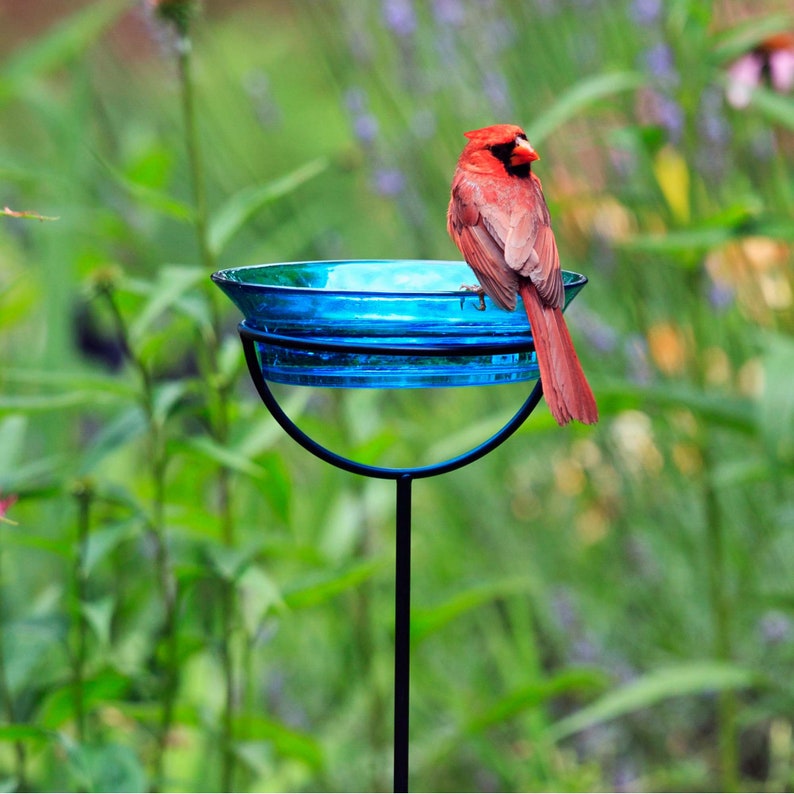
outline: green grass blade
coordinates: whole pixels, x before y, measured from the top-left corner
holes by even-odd
[[[378,558],[344,567],[340,570],[327,571],[301,584],[284,589],[283,595],[285,604],[290,608],[295,609],[312,607],[327,602],[343,592],[356,587],[376,575],[385,565],[387,560],[383,558]]]
[[[747,688],[757,681],[758,676],[751,671],[734,665],[716,662],[706,661],[679,665],[654,671],[613,690],[589,705],[552,725],[547,733],[551,740],[557,741],[604,722],[622,717],[642,709],[647,708],[674,697],[681,697],[734,689]]]
[[[214,255],[219,255],[233,237],[250,217],[264,206],[289,194],[314,177],[318,175],[328,167],[329,161],[325,158],[318,158],[303,165],[291,172],[264,185],[249,186],[232,195],[215,213],[208,232],[210,248]]]
[[[527,128],[528,136],[535,146],[568,121],[582,114],[587,108],[601,100],[622,92],[633,90],[641,86],[645,79],[640,73],[624,71],[597,75],[586,78],[576,83],[563,93],[551,107],[535,119]]]

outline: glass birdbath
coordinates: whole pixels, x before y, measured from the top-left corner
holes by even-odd
[[[515,312],[502,311],[484,298],[485,311],[477,293],[460,289],[474,278],[465,262],[416,260],[347,260],[258,265],[221,270],[211,278],[239,308],[245,318],[238,327],[249,371],[260,397],[281,427],[298,443],[325,462],[352,473],[396,482],[395,654],[394,679],[394,791],[408,791],[411,533],[411,482],[457,469],[491,452],[517,430],[541,400],[542,390],[531,331],[521,304]],[[353,460],[323,446],[301,430],[282,408],[268,383],[335,388],[398,388],[484,386],[527,381],[535,384],[512,418],[491,437],[458,456],[427,465],[401,468],[381,467]],[[564,270],[566,306],[588,282],[584,276]]]

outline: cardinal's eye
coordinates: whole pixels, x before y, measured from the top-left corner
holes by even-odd
[[[515,148],[515,144],[514,140],[509,142],[500,144],[494,144],[488,147],[492,154],[498,159],[503,162],[508,162]]]

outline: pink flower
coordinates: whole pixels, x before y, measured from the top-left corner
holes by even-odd
[[[11,523],[10,519],[6,518],[7,511],[15,504],[18,499],[17,495],[11,495],[4,498],[0,498],[0,521],[5,521]]]
[[[746,107],[750,102],[753,90],[765,80],[778,93],[788,93],[794,86],[794,33],[780,33],[765,39],[751,51],[742,56],[731,65],[728,71],[728,85],[726,91],[727,100],[734,107],[740,109]]]

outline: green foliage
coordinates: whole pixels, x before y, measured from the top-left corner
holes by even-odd
[[[559,428],[541,407],[505,446],[468,468],[414,488],[411,787],[424,790],[792,789],[794,538],[794,325],[792,96],[760,84],[739,108],[726,101],[732,63],[793,22],[785,2],[732,3],[733,15],[709,2],[372,2],[240,3],[222,13],[208,3],[186,23],[149,13],[146,29],[127,1],[96,0],[26,36],[20,29],[0,75],[0,786],[9,791],[384,790],[390,789],[394,496],[390,483],[364,481],[313,460],[282,434],[250,388],[235,330],[239,317],[208,280],[213,267],[302,259],[455,257],[443,225],[449,182],[466,130],[497,121],[521,122],[543,155],[539,165],[565,267],[591,279],[567,316],[602,412],[599,426]],[[526,394],[526,386],[393,392],[283,389],[287,412],[330,448],[383,466],[427,463],[457,454],[495,432]]]

